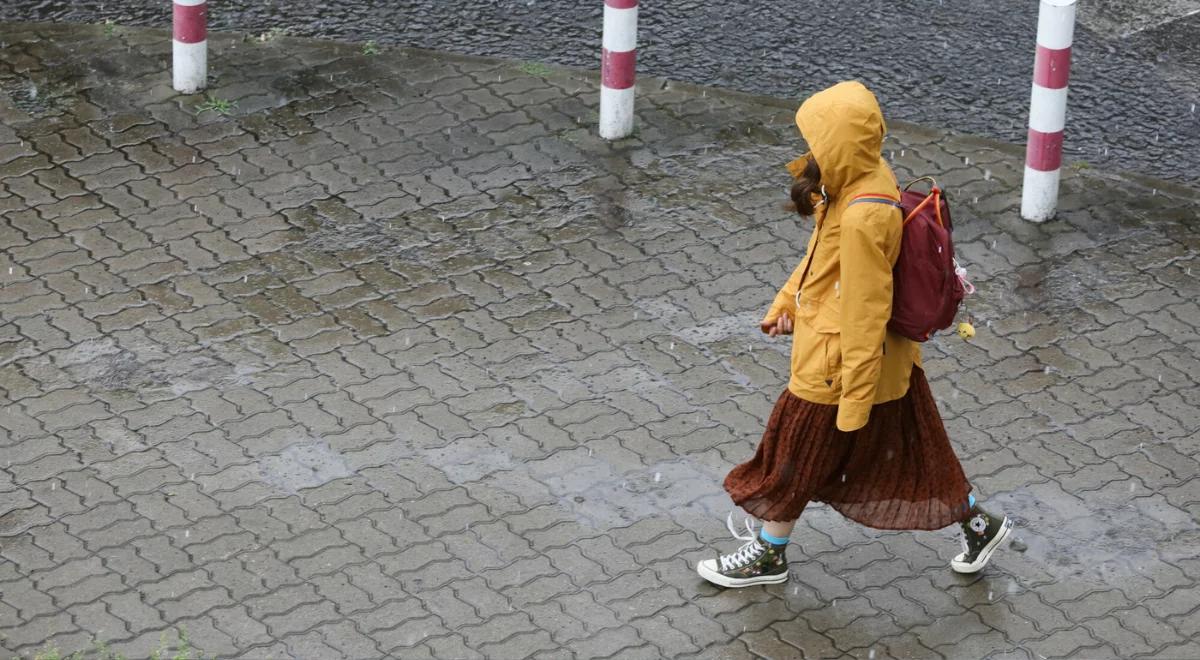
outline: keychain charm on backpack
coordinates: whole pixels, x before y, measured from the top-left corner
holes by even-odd
[[[961,284],[964,292],[964,299],[976,292],[974,285],[967,279],[967,272],[955,259],[954,262],[955,273]],[[973,325],[971,316],[968,314],[966,321],[959,323],[957,330],[958,335],[964,340],[969,340],[975,337],[976,333],[975,329]],[[964,310],[967,308],[964,303]]]

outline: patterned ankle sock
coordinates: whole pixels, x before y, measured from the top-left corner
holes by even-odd
[[[760,537],[765,541],[773,545],[779,546],[780,545],[786,545],[790,540],[786,537],[776,537],[769,534],[764,529],[760,531]]]

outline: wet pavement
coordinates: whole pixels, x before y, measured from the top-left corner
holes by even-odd
[[[1200,197],[1195,190],[1078,167],[1067,171],[1059,221],[1036,227],[1016,218],[1021,150],[896,122],[885,149],[903,176],[934,173],[954,195],[958,250],[981,292],[969,302],[978,338],[941,337],[926,345],[927,368],[967,474],[988,502],[1016,517],[1020,541],[976,577],[947,570],[958,545],[952,533],[875,533],[814,505],[798,525],[787,585],[725,592],[700,582],[691,567],[714,546],[729,551],[723,473],[749,456],[786,375],[786,345],[758,333],[757,318],[800,256],[807,230],[782,210],[783,164],[800,149],[791,126],[792,103],[643,79],[636,137],[611,145],[595,138],[596,81],[588,76],[494,60],[303,40],[213,35],[214,100],[237,101],[227,117],[169,89],[169,35],[149,29],[0,24],[0,388],[0,650],[27,656],[48,645],[66,653],[101,641],[129,657],[144,657],[181,631],[205,654],[251,657],[997,657],[1200,657],[1200,618],[1200,387]]]
[[[695,0],[647,0],[641,7],[638,61],[640,72],[683,81],[797,99],[845,78],[870,80],[894,118],[1019,144],[1025,142],[1036,26],[1036,1],[936,0],[798,3],[787,0],[718,3]],[[1200,0],[1089,0],[1079,4],[1065,147],[1068,161],[1200,185],[1200,112]],[[297,35],[365,41],[594,68],[599,64],[602,0],[475,0],[471,2],[343,0],[335,6],[320,0],[223,0],[210,4],[212,28],[259,33],[281,28]],[[170,22],[170,3],[163,0],[9,0],[0,7],[0,20],[85,21],[163,27]]]

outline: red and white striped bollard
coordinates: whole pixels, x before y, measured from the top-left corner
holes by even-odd
[[[1067,103],[1069,74],[1075,17],[1076,0],[1041,0],[1038,19],[1037,44],[1031,99],[1026,163],[1022,195],[1021,214],[1024,219],[1039,222],[1053,218],[1056,211],[1062,160],[1062,149]]]
[[[638,0],[605,0],[602,41],[601,90],[599,133],[602,138],[613,140],[627,137],[633,132],[634,112]]]
[[[191,94],[206,88],[207,70],[207,0],[173,0],[173,86],[176,91]]]

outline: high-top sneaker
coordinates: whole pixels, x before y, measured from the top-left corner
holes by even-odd
[[[748,523],[749,537],[732,532],[735,538],[746,541],[736,552],[700,561],[697,567],[699,575],[712,583],[725,587],[743,587],[761,584],[773,584],[788,581],[788,572],[786,554],[786,545],[777,545],[763,541]]]
[[[977,505],[971,508],[968,518],[960,524],[963,536],[962,541],[963,551],[951,561],[951,569],[960,573],[976,573],[986,565],[996,550],[1009,540],[1013,524],[1009,517],[990,514]]]

